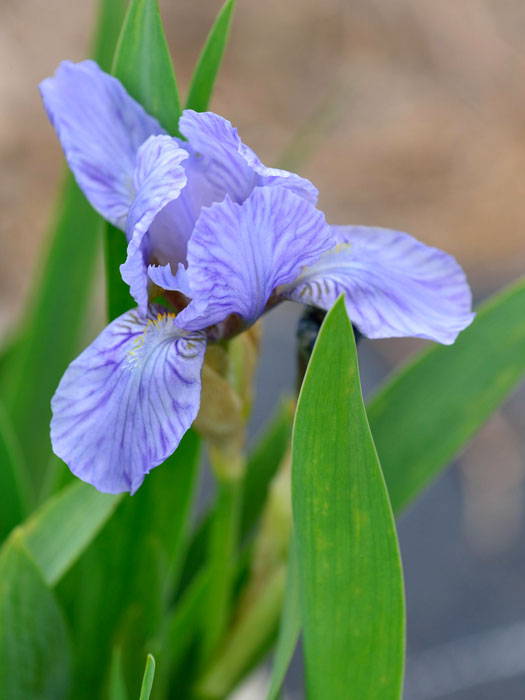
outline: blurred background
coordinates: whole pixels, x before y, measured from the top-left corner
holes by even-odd
[[[525,250],[525,4],[520,0],[442,0],[438,3],[415,0],[238,0],[231,39],[211,108],[229,118],[266,164],[292,168],[313,181],[321,191],[320,204],[331,223],[360,223],[401,229],[454,254],[465,268],[478,301],[524,272]],[[525,392],[523,387],[489,423],[461,458],[399,522],[407,591],[408,651],[405,700],[461,700],[522,699],[525,695],[525,554],[523,469],[525,461]],[[37,85],[64,58],[79,60],[87,55],[96,2],[0,0],[0,332],[6,338],[23,310],[42,255],[63,162],[62,153],[39,100]],[[291,303],[267,320],[252,431],[263,425],[283,390],[293,391],[295,381],[294,337],[290,330],[300,313]],[[206,35],[221,4],[220,0],[159,0],[182,95]],[[370,392],[386,374],[419,346],[415,340],[362,342],[360,356],[365,392]],[[289,697],[301,698],[298,658],[288,683]],[[93,334],[102,327],[102,316],[94,303]],[[97,296],[104,294],[102,272]],[[247,697],[259,697],[253,685]]]

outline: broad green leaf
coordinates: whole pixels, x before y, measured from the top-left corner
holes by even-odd
[[[52,594],[25,548],[20,534],[16,531],[0,552],[0,686],[2,700],[61,700],[67,698],[70,679],[70,655],[68,635],[62,614]]]
[[[154,677],[155,673],[155,661],[154,657],[150,654],[148,654],[141,689],[140,696],[139,700],[149,700],[153,684]]]
[[[84,650],[79,659],[74,688],[75,700],[83,700],[97,695],[108,672],[108,661],[115,644],[122,648],[123,671],[128,689],[140,687],[142,665],[149,641],[157,636],[166,616],[171,587],[176,585],[183,553],[187,545],[188,524],[199,465],[200,439],[191,429],[184,437],[175,454],[162,465],[152,470],[134,497],[125,494],[113,516],[96,540],[61,584],[59,591],[60,599],[69,613],[75,646]]]
[[[301,614],[299,600],[299,584],[297,560],[294,543],[292,538],[289,556],[287,578],[278,639],[273,661],[273,666],[267,700],[277,700],[280,689],[283,683],[289,665],[292,659],[299,638],[301,623]]]
[[[49,434],[50,400],[62,374],[78,349],[78,338],[83,326],[99,243],[100,217],[91,207],[76,184],[72,175],[68,172],[61,187],[54,221],[50,231],[50,244],[31,295],[27,314],[20,331],[5,359],[5,365],[2,369],[6,407],[12,419],[34,481],[38,487],[43,477],[42,463],[46,463],[50,448]],[[107,55],[114,50],[125,4],[122,0],[101,0],[98,26],[96,30],[92,55],[104,69],[108,70]],[[46,116],[42,108],[42,120]]]
[[[29,487],[21,450],[11,425],[2,405],[0,405],[0,542],[4,539],[12,529],[16,525],[21,521],[27,512]]]
[[[212,95],[213,89],[227,43],[232,16],[236,0],[226,0],[208,36],[192,77],[187,97],[186,108],[201,112],[207,110]]]
[[[172,135],[178,134],[178,121],[181,114],[181,108],[177,85],[159,11],[157,0],[131,0],[118,42],[113,65],[113,74],[122,82],[126,89],[144,108],[148,113],[157,118],[163,127]]]
[[[348,697],[350,689],[353,697],[392,700],[400,698],[403,670],[404,640],[404,609],[402,571],[393,517],[379,462],[370,431],[362,398],[353,331],[344,306],[344,299],[340,298],[326,317],[318,337],[300,393],[294,425],[292,448],[292,499],[299,577],[307,694],[311,700]]]
[[[525,376],[525,280],[521,280],[483,305],[472,325],[460,334],[453,346],[434,346],[417,357],[389,381],[368,404],[368,417],[383,469],[393,509],[399,511],[418,495],[431,479],[435,477],[466,444],[474,434]]]
[[[74,563],[94,538],[113,512],[121,497],[100,493],[91,486],[80,481],[76,481],[50,499],[19,528],[20,535],[48,585],[55,585],[64,574]]]

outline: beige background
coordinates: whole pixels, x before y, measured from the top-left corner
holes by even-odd
[[[476,290],[492,289],[521,272],[525,263],[524,215],[525,173],[525,3],[519,0],[351,0],[239,0],[230,44],[212,107],[238,125],[241,135],[269,165],[283,160],[314,181],[321,191],[320,204],[331,222],[377,224],[402,229],[454,253],[466,268]],[[39,101],[36,84],[64,58],[80,59],[86,55],[95,2],[55,0],[0,0],[0,291],[2,327],[19,314],[42,249],[63,157]],[[161,7],[182,93],[187,87],[192,65],[220,4],[219,0],[161,0]]]

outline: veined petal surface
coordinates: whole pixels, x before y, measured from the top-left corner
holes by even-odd
[[[287,298],[328,310],[341,293],[345,293],[346,307],[351,320],[363,334],[370,338],[401,337],[405,336],[427,338],[445,344],[453,343],[459,332],[472,323],[474,315],[471,311],[471,292],[462,269],[453,257],[438,249],[426,246],[408,234],[380,228],[350,226],[346,227],[331,227],[337,246],[322,256],[314,265],[303,271],[295,282],[283,293]]]
[[[244,201],[256,186],[281,186],[289,189],[313,204],[317,202],[318,190],[307,180],[291,172],[264,166],[254,152],[241,141],[237,131],[228,120],[212,112],[199,113],[192,110],[185,110],[179,121],[180,132],[187,138],[191,146],[203,159],[207,177],[216,190],[221,190],[237,203]]]
[[[129,240],[127,259],[120,269],[123,279],[130,287],[130,291],[142,313],[146,313],[148,302],[148,282],[147,267],[153,252],[150,234],[150,228],[157,216],[162,214],[167,205],[178,198],[187,181],[185,170],[181,163],[189,157],[188,151],[180,148],[174,138],[164,135],[150,137],[139,149],[137,155],[137,164],[133,178],[135,197],[129,213],[127,225],[127,235]],[[168,230],[168,232],[176,241],[177,229]]]
[[[203,210],[188,245],[188,264],[187,275],[194,299],[177,317],[176,322],[180,327],[195,331],[222,321],[231,314],[237,314],[248,324],[253,323],[262,313],[273,291],[281,285],[287,284],[296,278],[302,267],[312,263],[333,246],[333,238],[322,213],[305,200],[284,187],[257,187],[243,204],[237,204],[228,197],[223,201]]]
[[[95,62],[88,60],[76,64],[69,61],[61,62],[54,76],[40,82],[40,90],[45,108],[61,143],[68,163],[85,195],[95,209],[115,226],[124,229],[129,208],[134,195],[132,178],[135,167],[137,149],[149,136],[163,133],[163,129],[156,119],[147,114],[141,105],[130,96],[119,81],[101,70]]]
[[[52,400],[51,439],[55,453],[68,464],[73,473],[102,492],[115,493],[137,490],[147,473],[173,453],[183,435],[196,417],[200,405],[201,371],[206,343],[204,334],[184,335],[174,324],[174,317],[162,308],[153,306],[149,309],[146,321],[134,310],[127,312],[107,326],[98,337],[67,369]]]

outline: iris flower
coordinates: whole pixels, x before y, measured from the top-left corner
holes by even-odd
[[[255,323],[262,314],[287,299],[328,310],[343,292],[350,320],[368,338],[415,336],[449,344],[472,321],[470,289],[461,268],[451,256],[398,231],[358,226],[329,226],[316,206],[318,192],[310,182],[293,173],[264,166],[254,152],[242,142],[230,122],[214,113],[185,110],[178,125],[184,140],[170,136],[126,91],[118,80],[102,71],[93,61],[61,63],[54,76],[40,84],[44,104],[77,181],[90,203],[104,218],[124,231],[127,239],[127,258],[120,270],[138,306],[111,322],[85,351],[69,365],[52,400],[51,439],[55,453],[67,463],[74,474],[105,492],[136,491],[149,471],[170,457],[199,412],[202,366],[207,344],[230,338]],[[171,301],[169,309],[149,301],[162,295]]]

